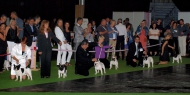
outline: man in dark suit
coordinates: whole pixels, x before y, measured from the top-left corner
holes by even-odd
[[[24,29],[24,36],[27,37],[28,43],[27,41],[27,46],[29,46],[29,48],[32,44],[32,42],[35,42],[37,34],[37,30],[35,26],[34,25],[34,18],[29,18],[29,24],[26,25]]]
[[[76,59],[75,70],[75,74],[79,74],[82,75],[87,76],[89,75],[89,71],[88,70],[92,67],[94,66],[94,62],[98,60],[95,58],[91,58],[90,54],[87,48],[88,48],[89,45],[88,40],[83,40],[81,44],[82,45],[79,45],[76,52],[76,57],[77,55]]]
[[[147,55],[146,51],[144,51],[144,50],[141,43],[140,44],[140,39],[137,35],[135,38],[135,42],[131,43],[129,47],[129,49],[126,60],[128,62],[125,64],[130,65],[134,67],[136,67],[138,65],[138,66],[142,66],[143,64],[143,54]],[[137,65],[137,60],[139,60],[139,61]]]

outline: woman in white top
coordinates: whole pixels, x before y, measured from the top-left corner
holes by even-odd
[[[63,32],[63,20],[62,19],[58,19],[57,24],[55,28],[55,34],[58,39],[64,44],[60,45],[62,46],[58,45],[58,49],[61,51],[58,51],[57,58],[57,65],[62,64],[66,64],[66,57],[67,51],[64,50],[66,50],[66,46],[65,46],[67,43],[66,39]]]
[[[19,65],[20,63],[21,67],[19,68],[24,68],[28,67],[29,64],[31,60],[31,52],[30,48],[26,45],[27,41],[27,38],[25,37],[23,37],[20,44],[16,44],[12,49],[11,53],[12,59],[13,57],[11,68],[11,79],[15,79],[15,77],[16,73],[14,69],[14,65]],[[27,78],[26,77],[25,73],[24,75],[23,73],[23,79]]]
[[[148,33],[149,37],[149,40],[150,46],[158,44],[159,42],[160,31],[157,29],[156,28],[156,23],[153,24],[151,29],[149,29],[149,35]],[[152,55],[154,51],[154,56],[155,55],[157,55],[157,52],[158,46],[152,46],[154,47],[150,47],[150,55]]]

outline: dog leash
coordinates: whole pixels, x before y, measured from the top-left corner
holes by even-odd
[[[98,60],[99,61],[102,51],[102,47],[99,48],[101,48]]]

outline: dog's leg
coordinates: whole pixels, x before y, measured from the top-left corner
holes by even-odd
[[[58,78],[60,78],[60,72],[58,70]]]
[[[150,61],[148,64],[148,68],[150,68]]]
[[[105,66],[104,68],[103,66],[104,72],[105,75],[106,73]]]
[[[111,71],[112,66],[111,62],[110,64],[110,68],[109,68]]]
[[[145,67],[145,63],[143,63],[143,69]]]
[[[177,62],[179,65],[179,59],[178,57]]]
[[[173,57],[173,62],[171,63],[174,63],[174,59]]]
[[[95,68],[95,76],[97,74],[97,70]]]
[[[20,77],[20,82],[22,82],[22,75],[18,76]]]
[[[101,71],[101,75],[103,75],[103,72],[101,68],[100,73]]]
[[[16,75],[16,80],[14,81],[18,81],[18,75]]]

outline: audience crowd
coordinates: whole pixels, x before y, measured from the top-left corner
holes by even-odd
[[[33,56],[32,49],[37,49],[37,54],[39,54],[41,74],[41,78],[49,78],[51,70],[51,63],[52,47],[57,45],[58,49],[57,60],[56,65],[64,64],[66,66],[75,65],[75,73],[80,75],[89,76],[88,70],[92,67],[94,62],[99,60],[104,63],[106,68],[109,68],[109,60],[110,54],[104,52],[101,54],[103,47],[103,51],[109,50],[113,47],[116,47],[116,50],[125,50],[120,52],[112,53],[112,56],[116,56],[118,60],[126,60],[126,65],[130,65],[134,67],[138,66],[142,66],[143,56],[160,56],[160,61],[155,64],[166,64],[170,61],[169,56],[175,56],[179,54],[184,57],[189,55],[190,51],[190,30],[189,32],[190,27],[189,24],[185,24],[183,19],[176,21],[172,20],[167,26],[163,26],[160,18],[155,21],[153,19],[150,28],[147,24],[146,20],[142,20],[136,30],[130,22],[129,18],[126,18],[124,21],[120,18],[116,21],[110,18],[102,19],[100,24],[96,28],[96,21],[93,20],[87,24],[87,28],[83,29],[81,26],[83,22],[83,18],[78,17],[72,32],[70,29],[70,22],[66,22],[61,19],[54,18],[52,22],[50,22],[47,20],[41,20],[40,16],[31,17],[27,19],[22,20],[16,12],[11,12],[10,16],[11,18],[10,22],[7,25],[6,21],[8,17],[6,15],[2,15],[0,19],[0,73],[4,72],[3,71],[3,64],[5,60],[9,61],[11,65],[11,79],[15,79],[15,72],[14,74],[13,64],[21,64],[22,68],[27,67],[34,68]],[[75,64],[71,63],[70,62],[73,52],[74,56]],[[96,50],[96,53],[89,53],[89,50]],[[74,49],[76,52],[71,51]],[[137,64],[137,60],[140,62]]]

